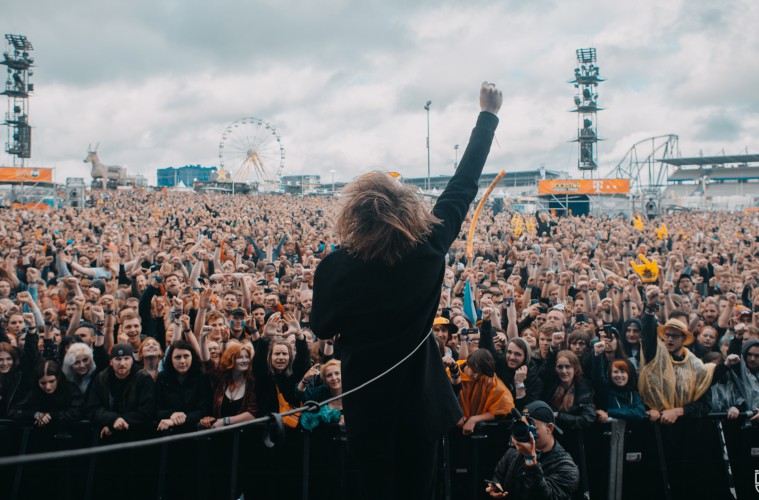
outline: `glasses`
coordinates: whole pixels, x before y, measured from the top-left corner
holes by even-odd
[[[664,337],[668,339],[672,339],[676,340],[684,337],[684,335],[682,334],[666,333],[665,332]]]

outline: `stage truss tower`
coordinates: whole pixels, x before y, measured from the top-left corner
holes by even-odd
[[[597,146],[598,141],[597,114],[602,108],[598,107],[598,84],[605,80],[599,76],[599,68],[596,64],[596,48],[582,48],[576,50],[578,65],[575,69],[575,78],[569,82],[575,85],[576,93],[574,97],[575,108],[571,111],[577,113],[578,128],[577,137],[574,141],[578,143],[578,169],[582,172],[583,178],[588,177],[592,178],[598,169]]]
[[[23,167],[26,159],[31,158],[31,127],[29,123],[29,109],[28,102],[30,93],[34,88],[33,84],[29,82],[29,77],[33,75],[32,69],[34,60],[29,54],[33,49],[32,45],[24,35],[5,34],[6,48],[3,54],[3,59],[0,64],[7,66],[7,77],[4,90],[0,95],[7,96],[8,106],[4,122],[8,130],[8,136],[5,151],[13,157],[13,166]]]

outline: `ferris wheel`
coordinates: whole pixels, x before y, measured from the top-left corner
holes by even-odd
[[[219,145],[220,180],[226,177],[229,181],[242,182],[256,181],[259,185],[278,182],[284,166],[285,152],[279,133],[270,123],[258,118],[250,117],[237,120],[226,127],[222,135]]]

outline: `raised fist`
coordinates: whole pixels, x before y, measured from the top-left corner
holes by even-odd
[[[552,346],[556,347],[557,348],[561,347],[564,341],[564,336],[565,338],[564,332],[554,332],[552,335]]]
[[[496,88],[495,84],[484,81],[481,86],[480,91],[480,106],[482,111],[489,112],[493,114],[497,114],[501,107],[503,99],[502,92]]]

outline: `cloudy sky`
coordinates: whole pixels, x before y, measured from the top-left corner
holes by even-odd
[[[478,111],[478,87],[483,80],[493,81],[505,92],[501,120],[486,171],[535,169],[542,165],[576,175],[576,114],[570,113],[575,89],[571,85],[578,47],[596,47],[602,76],[609,79],[599,87],[599,135],[607,139],[599,148],[602,173],[617,164],[633,143],[648,137],[672,133],[679,135],[681,156],[759,152],[759,30],[759,2],[748,0],[549,1],[252,0],[221,1],[175,0],[74,0],[5,0],[0,8],[0,32],[26,35],[33,44],[36,64],[30,116],[34,127],[31,166],[55,167],[58,182],[69,176],[90,176],[82,161],[90,144],[98,143],[102,162],[127,166],[130,174],[143,173],[154,184],[156,168],[189,164],[218,165],[219,143],[227,124],[244,117],[258,117],[277,128],[286,152],[284,173],[312,173],[342,181],[372,169],[396,170],[408,177],[427,175],[425,102],[431,99],[430,121],[431,175],[453,172],[455,143],[464,147]],[[0,155],[0,163],[9,164],[10,157]]]

